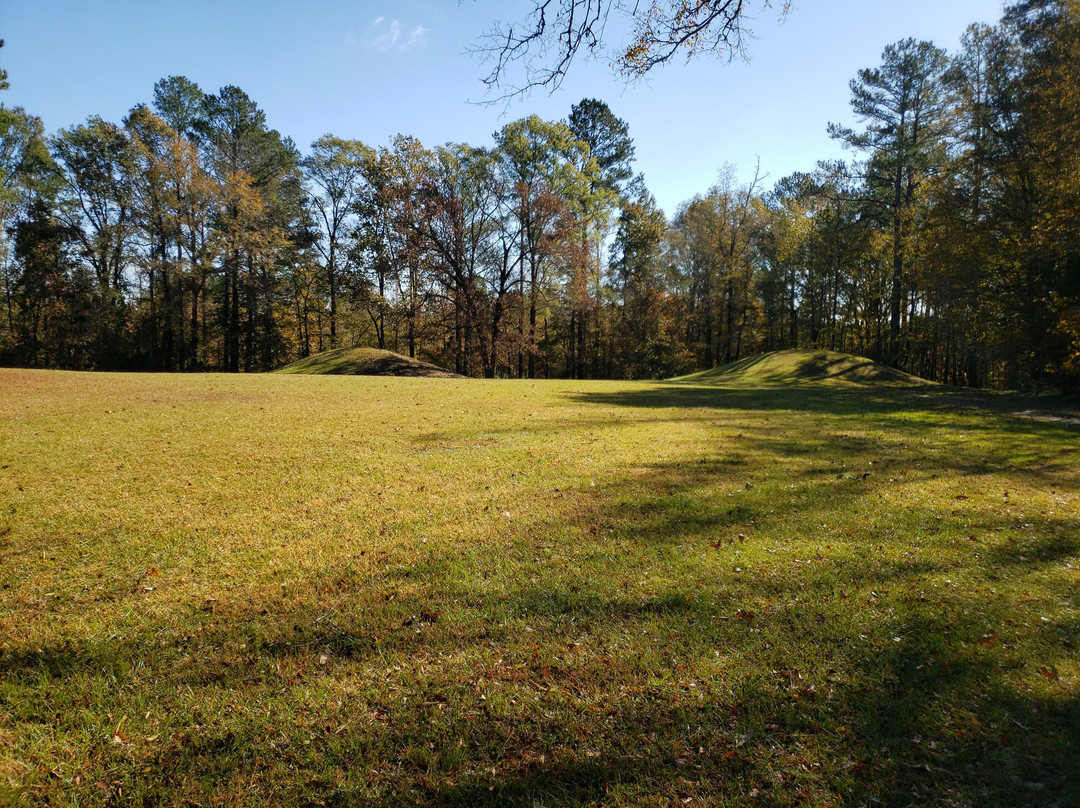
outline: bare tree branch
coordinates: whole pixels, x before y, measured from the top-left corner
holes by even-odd
[[[748,7],[772,8],[771,0],[533,0],[533,10],[518,24],[497,22],[470,51],[493,66],[483,81],[490,91],[503,91],[492,101],[506,101],[537,88],[558,89],[578,54],[608,59],[615,71],[630,80],[641,78],[654,68],[672,60],[680,51],[689,59],[699,55],[728,56],[745,55],[745,41],[754,36],[748,25]],[[605,46],[605,34],[613,14],[632,25],[630,39],[613,47]],[[790,3],[783,2],[778,13],[782,20],[790,10]],[[511,77],[520,68],[524,78],[518,82]]]
[[[482,81],[491,90],[505,90],[496,100],[506,100],[543,86],[553,91],[559,87],[579,51],[595,52],[601,43],[608,16],[616,0],[535,0],[533,11],[518,25],[496,22],[494,26],[471,51],[486,61],[494,62],[491,71]],[[520,84],[508,85],[505,78],[519,65],[525,76]]]

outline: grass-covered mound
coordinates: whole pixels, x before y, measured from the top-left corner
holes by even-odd
[[[833,351],[810,349],[790,349],[756,355],[716,368],[680,377],[673,381],[719,381],[752,385],[796,383],[812,381],[835,380],[858,382],[913,384],[931,384],[926,381],[863,357]]]
[[[359,375],[460,378],[459,375],[438,366],[401,355],[391,351],[374,348],[340,348],[322,352],[294,362],[278,370],[279,373],[327,375]]]
[[[470,380],[332,376],[95,374],[0,369],[0,806],[563,806],[771,806],[1080,806],[1080,425],[1013,415],[1024,404],[986,408],[984,394],[941,387],[837,382],[775,385],[585,381],[478,383]]]

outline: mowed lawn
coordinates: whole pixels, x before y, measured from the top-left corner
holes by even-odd
[[[256,806],[557,805],[1075,806],[1080,795],[1080,425],[1024,411],[1031,405],[1011,397],[893,383],[723,378],[668,383],[536,382],[320,376],[126,375],[0,370],[0,805]]]

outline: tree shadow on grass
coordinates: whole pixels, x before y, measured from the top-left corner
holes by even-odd
[[[85,637],[43,646],[11,639],[0,654],[0,704],[12,721],[58,739],[91,782],[61,789],[47,769],[35,770],[34,793],[127,804],[208,803],[326,805],[496,805],[691,804],[1070,805],[1079,802],[1080,709],[1075,680],[1077,622],[1058,604],[1075,598],[1052,574],[1080,552],[1080,531],[1071,512],[1047,515],[1014,544],[1004,538],[1016,517],[985,508],[957,514],[949,503],[910,502],[879,520],[872,511],[883,492],[899,496],[909,484],[881,474],[854,478],[829,464],[800,467],[788,479],[743,485],[744,467],[718,458],[685,458],[617,477],[589,498],[529,514],[504,543],[437,549],[408,563],[392,558],[371,576],[332,575],[312,571],[289,602],[258,594],[214,605],[183,603],[170,615],[147,619],[122,637]],[[860,411],[862,396],[815,394],[778,401],[758,392],[718,404],[680,387],[648,406],[729,407],[842,415]],[[752,467],[775,469],[783,458],[813,458],[812,443],[845,440],[841,423],[823,423],[815,435],[765,426],[731,440],[736,450],[768,460]],[[981,448],[939,447],[926,450],[941,472],[958,476],[985,468]],[[1007,439],[1063,441],[1072,427],[1024,422]],[[994,576],[1010,582],[1029,575],[1041,622],[1021,595],[994,596]],[[860,469],[879,454],[873,440],[850,436],[845,448]],[[956,546],[962,525],[975,521],[1000,541]],[[887,399],[868,405],[902,429],[905,404]],[[867,513],[865,521],[837,532],[824,526],[836,512]],[[18,755],[36,765],[46,752],[19,747]],[[157,713],[168,716],[160,729],[139,718]]]
[[[483,710],[481,741],[490,755],[482,766],[444,772],[373,804],[458,805],[552,804],[578,806],[639,801],[788,805],[839,800],[856,804],[1068,805],[1079,792],[1074,767],[1080,704],[1068,690],[1029,695],[1008,680],[1009,661],[976,641],[992,614],[964,614],[961,601],[946,606],[893,599],[888,618],[864,635],[834,624],[839,614],[800,616],[782,608],[757,611],[729,627],[731,605],[714,606],[692,585],[686,598],[675,591],[641,603],[591,595],[551,597],[533,586],[511,595],[514,611],[534,625],[589,625],[601,620],[627,634],[666,631],[679,656],[665,680],[643,678],[625,659],[612,661],[610,687],[618,696],[590,702],[587,692],[564,707],[583,714],[563,723],[546,717],[551,706],[537,707],[527,719]],[[544,683],[551,690],[581,688],[581,671],[566,665]],[[705,673],[717,647],[730,662],[709,682]],[[884,581],[868,577],[865,587],[848,595],[859,599]],[[369,804],[351,799],[347,788],[336,793],[339,804]],[[887,585],[903,586],[901,572],[884,580]],[[786,597],[806,589],[790,581]]]
[[[122,641],[3,653],[0,666],[6,686],[37,687],[44,698],[65,679],[115,681],[130,693],[149,675],[165,694],[189,692],[195,695],[139,708],[178,711],[167,738],[155,745],[107,740],[91,754],[105,761],[128,793],[150,801],[221,793],[238,783],[276,782],[274,793],[291,804],[366,805],[589,805],[693,800],[705,804],[795,805],[839,799],[856,804],[1068,805],[1079,794],[1072,764],[1080,750],[1080,704],[1065,683],[1046,681],[1042,693],[1020,691],[1013,677],[1017,654],[978,640],[1007,619],[1007,609],[963,592],[939,604],[916,597],[922,581],[949,568],[924,561],[885,563],[865,557],[823,561],[808,575],[785,563],[737,573],[726,567],[699,569],[697,576],[620,594],[571,569],[510,589],[495,603],[473,584],[447,581],[438,558],[415,565],[413,576],[431,583],[441,599],[489,603],[456,610],[418,635],[400,628],[421,602],[405,603],[378,628],[348,608],[328,626],[315,608],[293,608],[268,617],[287,629],[241,653],[237,636],[271,634],[255,606],[219,612],[208,629],[180,639],[177,652],[139,671],[139,661],[151,659],[166,626],[154,625]],[[312,720],[307,708],[281,713],[283,699],[295,710],[311,695],[376,662],[382,653],[407,670],[328,719]],[[132,704],[118,694],[91,696],[84,708],[100,712],[105,733]],[[465,666],[445,662],[412,681],[408,662],[429,655],[449,660],[463,648],[484,649]],[[669,530],[658,524],[636,540],[640,551],[678,529],[674,515]],[[213,714],[236,691],[254,710]],[[1075,542],[1054,547],[1039,560],[1046,565],[1077,550]],[[55,719],[43,700],[40,723],[79,724],[75,716]],[[613,552],[628,541],[618,536],[607,541]],[[263,698],[275,715],[260,716]],[[329,667],[319,666],[322,652],[333,658]]]
[[[1036,429],[1044,425],[1056,426],[1070,434],[1080,434],[1080,422],[1064,401],[1010,394],[921,385],[891,384],[835,384],[808,382],[804,383],[746,386],[695,381],[663,382],[651,386],[610,391],[577,392],[568,395],[574,400],[606,406],[614,405],[635,408],[694,408],[763,411],[773,410],[836,415],[872,415],[909,414],[914,410],[968,415],[977,413],[1004,416],[1020,429]],[[1057,415],[1058,419],[1035,420],[1041,415]],[[1004,424],[996,419],[992,427],[999,430]]]

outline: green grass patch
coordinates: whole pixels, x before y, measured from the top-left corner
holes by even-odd
[[[929,385],[926,381],[867,359],[849,354],[825,350],[788,349],[748,357],[727,365],[681,377],[673,381],[710,381],[721,380],[727,384],[787,384],[828,380],[916,385]]]
[[[335,376],[122,375],[0,370],[0,805],[607,805],[1074,805],[1080,803],[1080,493],[1080,425],[1034,411],[1027,401],[930,386],[824,380],[767,384],[717,376],[696,383],[518,382]]]
[[[390,351],[367,347],[331,349],[296,361],[278,370],[279,373],[308,374],[398,376],[423,377],[459,377],[459,375],[432,364],[401,355]]]

